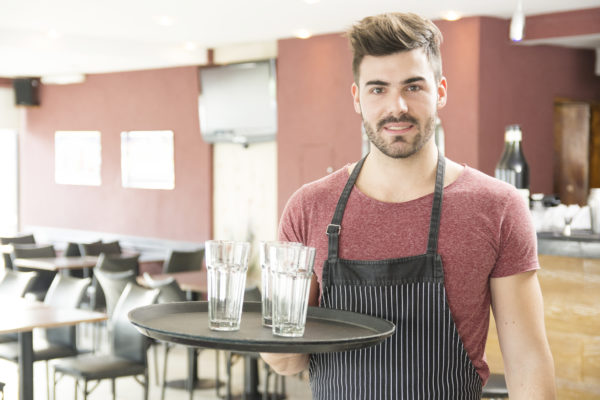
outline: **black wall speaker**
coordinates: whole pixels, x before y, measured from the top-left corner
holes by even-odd
[[[13,81],[13,86],[15,93],[15,105],[32,106],[39,106],[39,90],[40,82],[39,78],[14,78]]]

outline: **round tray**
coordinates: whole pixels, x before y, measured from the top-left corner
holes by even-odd
[[[294,338],[282,337],[273,335],[271,329],[262,326],[261,302],[244,302],[240,330],[231,332],[213,331],[208,328],[208,303],[204,301],[192,301],[150,305],[132,310],[129,314],[129,319],[142,334],[155,339],[182,344],[190,346],[239,351],[285,353],[316,353],[337,352],[367,347],[377,344],[393,334],[395,328],[394,324],[386,320],[358,313],[315,307],[308,307],[304,337]]]

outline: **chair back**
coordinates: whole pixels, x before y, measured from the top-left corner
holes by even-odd
[[[146,271],[143,275],[147,287],[154,289],[159,289],[160,293],[158,299],[158,303],[166,303],[182,301],[186,301],[186,296],[184,291],[180,287],[176,280],[172,277],[162,280],[156,280],[151,277]]]
[[[72,242],[68,242],[63,254],[66,257],[80,257],[81,253],[79,247],[80,243]],[[70,271],[70,276],[78,277],[81,278],[89,276],[88,269],[75,269]],[[99,239],[97,242],[91,242],[94,243],[102,243]]]
[[[91,278],[81,279],[58,274],[53,281],[44,299],[44,303],[53,306],[68,309],[75,309],[79,306],[87,288],[91,283]],[[45,329],[46,339],[49,343],[76,348],[76,326],[68,326]]]
[[[56,257],[56,251],[52,245],[34,246],[30,244],[14,244],[13,247],[14,247],[11,255],[13,259],[18,258],[33,258],[52,257]]]
[[[79,250],[81,255],[86,256],[98,256],[102,253],[107,254],[121,254],[122,250],[118,241],[114,241],[112,242],[105,242],[83,243],[79,243]]]
[[[111,344],[112,344],[112,351],[114,355],[125,358],[132,361],[146,363],[146,353],[150,343],[149,338],[139,333],[129,319],[128,314],[132,309],[152,304],[156,302],[160,292],[158,289],[146,289],[132,283],[127,285],[116,306],[113,314],[109,321],[113,332]]]
[[[94,289],[90,295],[94,297],[90,301],[94,309],[99,309],[105,306],[109,308],[108,304],[109,300],[105,298],[105,294],[102,286],[98,284],[98,280],[95,274],[98,270],[113,272],[120,272],[133,271],[132,275],[134,280],[139,272],[139,255],[128,257],[123,257],[117,254],[108,255],[104,253],[100,253],[96,265],[94,269],[93,284]],[[110,301],[112,305],[110,306],[111,310],[116,302],[116,299]],[[117,300],[120,293],[120,291],[117,295]]]
[[[11,255],[13,263],[16,258],[33,258],[56,257],[56,251],[52,245],[38,246],[32,246],[28,244],[21,245],[15,244]],[[36,281],[28,288],[28,292],[34,293],[38,300],[42,300],[56,275],[55,271],[38,270],[30,268],[17,267],[13,267],[21,271],[36,271],[38,275]]]
[[[134,272],[136,276],[139,274],[139,254],[131,256],[121,256],[114,254],[101,253],[99,256],[94,270],[101,270],[113,272],[122,272],[130,270]]]
[[[81,256],[81,253],[79,249],[79,244],[77,243],[72,242],[68,242],[63,254],[66,257],[74,257]]]
[[[204,257],[204,249],[199,249],[191,251],[170,250],[168,256],[163,265],[163,273],[169,273],[187,271],[199,270],[202,268]]]
[[[35,239],[33,233],[28,235],[23,235],[11,237],[0,237],[0,245],[15,244],[36,244]],[[3,253],[4,264],[6,269],[13,269],[12,259],[9,253]]]
[[[84,243],[82,243],[68,242],[65,250],[63,254],[64,256],[69,257],[74,257],[81,256],[82,254],[80,250],[80,245]],[[95,245],[103,243],[99,240],[95,242],[87,243],[88,244]]]
[[[37,272],[26,272],[9,270],[5,270],[4,275],[0,281],[0,295],[14,298],[23,296],[37,276]]]
[[[35,244],[36,242],[33,234],[29,234],[25,235],[21,235],[12,237],[0,237],[0,244],[4,245],[9,244]]]
[[[109,316],[113,315],[114,309],[119,299],[128,283],[136,283],[136,276],[133,270],[126,270],[118,272],[100,269],[96,267],[94,270],[94,276],[97,280],[104,295],[106,304],[107,312]]]

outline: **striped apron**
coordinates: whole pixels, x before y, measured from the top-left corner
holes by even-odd
[[[347,310],[387,319],[396,325],[396,332],[380,344],[359,350],[311,355],[310,364],[311,390],[315,400],[388,399],[480,399],[482,388],[480,378],[465,350],[448,306],[444,284],[444,274],[441,257],[437,252],[438,235],[441,211],[445,162],[441,154],[438,159],[434,197],[430,222],[427,252],[422,255],[377,261],[346,260],[338,258],[338,242],[343,214],[348,198],[364,162],[364,157],[355,167],[341,195],[331,223],[328,227],[328,258],[324,263],[320,306],[333,309]]]

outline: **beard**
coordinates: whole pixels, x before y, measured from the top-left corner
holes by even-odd
[[[422,126],[417,119],[406,113],[399,117],[390,116],[380,120],[377,122],[376,129],[363,118],[363,125],[366,133],[371,143],[380,151],[387,156],[395,159],[402,158],[407,158],[417,153],[429,140],[434,135],[436,115],[432,115]],[[383,127],[389,123],[400,123],[405,122],[410,123],[417,128],[417,132],[411,140],[404,136],[400,135],[392,137],[392,142],[388,142],[382,133]],[[397,143],[402,143],[407,144],[398,146]]]

